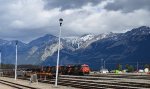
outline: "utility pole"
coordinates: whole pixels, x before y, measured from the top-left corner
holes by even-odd
[[[137,62],[137,73],[138,71],[138,67],[139,65],[137,60]]]
[[[17,78],[17,49],[18,41],[16,41],[16,57],[15,70],[15,81]]]
[[[60,42],[61,32],[61,28],[63,20],[62,18],[59,19],[60,25],[59,35],[58,46],[58,51],[57,60],[56,73],[55,85],[57,88],[58,78],[58,74],[59,68],[58,70],[59,64],[59,59],[60,47]]]
[[[2,68],[1,67],[2,61],[1,58],[2,60],[1,55],[1,49],[0,52],[0,72]]]
[[[104,61],[104,70],[105,68],[105,59]]]
[[[103,69],[103,57],[101,60],[101,69]]]

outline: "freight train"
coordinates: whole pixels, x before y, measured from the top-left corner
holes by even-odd
[[[71,65],[63,66],[59,66],[59,74],[66,75],[86,75],[90,73],[90,69],[88,65],[87,64],[83,64],[81,65]],[[51,73],[54,75],[55,75],[56,71],[56,66],[48,67],[50,66],[46,66],[42,68],[41,71]]]
[[[80,64],[76,65],[71,65],[63,66],[59,66],[59,75],[88,75],[90,73],[90,69],[88,65],[86,64]],[[30,72],[26,72],[25,75],[25,76],[29,76],[34,73],[35,75],[35,73],[39,76],[44,76],[55,77],[56,70],[56,66],[43,66],[43,67],[36,69],[29,69],[25,71],[29,71]]]
[[[27,68],[18,68],[17,72],[17,76],[29,77],[34,74],[37,74],[38,78],[44,77],[51,78],[55,77],[56,70],[56,66],[42,66],[44,67],[29,68],[25,69]],[[86,64],[79,64],[77,65],[73,65],[59,66],[59,75],[88,75],[90,73],[90,69],[88,65]],[[3,69],[3,74],[6,76],[14,76],[15,72],[14,69]]]

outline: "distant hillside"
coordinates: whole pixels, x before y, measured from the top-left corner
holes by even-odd
[[[137,61],[142,64],[150,63],[150,34],[150,28],[145,26],[140,27],[132,29],[132,30],[125,33],[105,33],[97,35],[90,34],[86,34],[79,37],[62,38],[61,41],[60,62],[61,65],[67,64],[71,64],[84,63],[88,64],[94,69],[99,69],[102,63],[101,62],[102,59],[105,60],[107,69],[108,68],[115,68],[116,65],[120,63],[124,65],[127,64],[131,64],[136,65]],[[52,65],[56,65],[57,53],[58,41],[58,37],[48,34],[44,36],[34,40],[27,44],[23,43],[19,41],[18,46],[18,63],[21,64],[33,64]],[[0,47],[2,51],[2,62],[5,63],[9,63],[14,64],[15,62],[15,41],[8,41],[0,39]]]
[[[101,66],[101,61],[102,59],[105,60],[107,69],[108,68],[115,68],[117,64],[123,64],[121,65],[130,64],[136,66],[136,62],[140,63],[138,64],[141,65],[146,64],[150,64],[150,54],[149,56],[150,50],[150,28],[145,26],[143,26],[138,28],[132,29],[132,30],[125,33],[116,34],[114,33],[107,34],[104,38],[96,40],[95,41],[96,38],[90,40],[94,40],[85,48],[81,48],[75,51],[71,52],[69,52],[64,49],[61,52],[61,57],[60,59],[62,64],[71,63],[69,64],[76,63],[84,63],[88,64],[94,69],[99,69]],[[43,63],[46,64],[50,64],[52,65],[53,63],[51,64],[51,60],[57,60],[53,58],[57,55],[53,55],[53,57],[48,57],[50,58]],[[89,41],[90,42],[89,40],[87,43],[87,45]],[[138,66],[141,67],[143,67],[142,66]]]

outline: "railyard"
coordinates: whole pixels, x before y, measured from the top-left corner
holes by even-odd
[[[0,88],[3,89],[76,89],[76,88],[64,86],[58,85],[60,86],[56,87],[52,84],[47,83],[43,83],[39,82],[31,83],[30,82],[27,78],[27,80],[21,79],[14,80],[14,78],[6,77],[0,77],[0,86],[1,84]]]
[[[100,74],[92,74],[84,76],[65,75],[59,75],[58,80],[58,85],[57,89],[149,89],[150,87],[150,75],[145,73],[131,73],[115,74],[111,73],[103,74],[98,73]],[[41,75],[41,77],[37,77],[38,82],[30,82],[30,77],[20,76],[18,76],[18,78],[15,82],[14,77],[15,76],[6,75],[8,76],[3,75],[3,77],[0,77],[0,85],[3,85],[4,87],[9,87],[8,89],[44,89],[55,89],[56,87],[54,86],[55,80],[55,78],[48,78],[48,76],[46,75]],[[6,89],[8,88],[4,88]],[[10,88],[11,87],[13,88]]]

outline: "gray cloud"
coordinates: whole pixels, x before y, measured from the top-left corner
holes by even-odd
[[[60,17],[64,19],[63,24],[62,32],[62,36],[74,36],[83,34],[88,33],[98,34],[108,32],[123,32],[128,29],[141,26],[143,25],[150,26],[150,20],[149,15],[150,17],[150,11],[148,5],[149,4],[141,4],[141,7],[139,4],[135,5],[139,0],[119,0],[113,3],[111,2],[115,0],[58,0],[7,0],[0,0],[0,39],[17,40],[15,39],[20,40],[26,42],[28,42],[38,37],[42,36],[46,34],[58,35],[59,29],[59,24],[58,20]],[[128,9],[123,9],[125,4],[127,4],[128,3],[132,4],[126,8]],[[115,10],[113,5],[112,4],[117,6]],[[124,13],[124,11],[128,11],[128,13]],[[88,4],[89,2],[94,4]],[[112,9],[110,8],[112,5]],[[121,2],[124,1],[125,3]]]
[[[150,0],[114,0],[114,2],[108,4],[105,8],[105,9],[110,10],[116,10],[114,11],[120,10],[124,12],[131,12],[135,10],[142,9],[150,10]]]
[[[45,5],[45,9],[49,9],[56,8],[60,7],[62,11],[63,10],[70,9],[80,8],[85,5],[89,3],[93,4],[91,5],[96,5],[100,3],[101,1],[105,1],[103,0],[45,0],[46,4]]]

